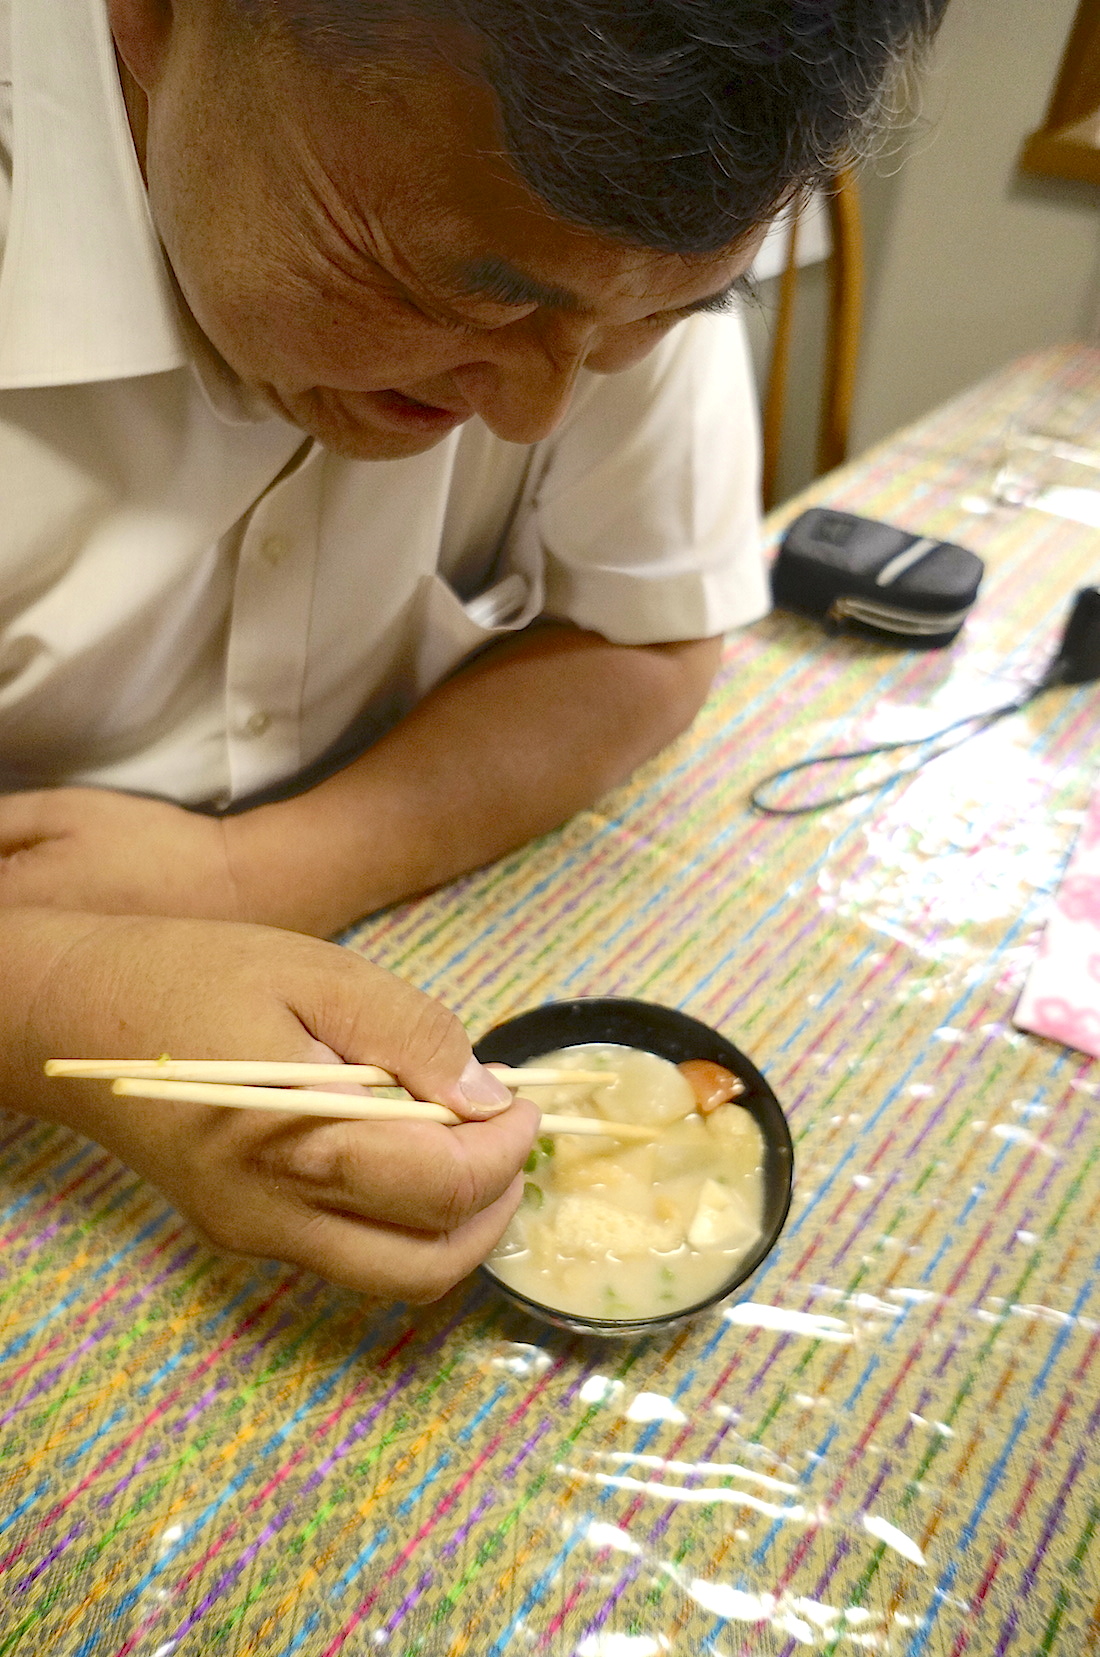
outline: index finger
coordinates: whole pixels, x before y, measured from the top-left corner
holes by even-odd
[[[414,1121],[370,1122],[290,1122],[272,1135],[258,1158],[272,1175],[293,1181],[303,1200],[338,1211],[431,1234],[453,1231],[505,1194],[532,1149],[541,1114],[529,1101],[520,1100],[490,1120],[449,1127]]]

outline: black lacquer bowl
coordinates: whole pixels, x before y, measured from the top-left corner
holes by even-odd
[[[745,1084],[746,1092],[735,1101],[751,1113],[761,1130],[765,1144],[763,1230],[759,1244],[737,1264],[730,1278],[702,1301],[670,1313],[626,1320],[590,1318],[561,1311],[524,1295],[500,1281],[487,1262],[481,1269],[499,1292],[524,1311],[552,1325],[572,1331],[607,1337],[630,1337],[665,1330],[722,1304],[759,1266],[778,1241],[790,1207],[793,1177],[793,1147],[787,1121],[769,1084],[752,1063],[728,1040],[702,1023],[675,1009],[631,999],[586,998],[547,1004],[523,1013],[490,1031],[474,1047],[480,1061],[517,1066],[552,1050],[587,1043],[613,1043],[647,1050],[678,1064],[691,1059],[711,1060],[734,1072]]]

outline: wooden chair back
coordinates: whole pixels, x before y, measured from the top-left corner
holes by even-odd
[[[818,476],[847,459],[852,405],[858,361],[864,290],[864,266],[862,220],[858,182],[853,172],[846,169],[837,175],[827,197],[832,243],[829,265],[829,312],[826,332],[824,381],[818,425],[816,460]],[[790,219],[785,266],[781,277],[773,343],[764,401],[762,489],[765,507],[770,510],[776,503],[777,480],[788,394],[791,349],[799,272],[797,260],[800,209],[797,205]]]

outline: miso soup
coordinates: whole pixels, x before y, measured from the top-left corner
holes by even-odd
[[[487,1266],[505,1285],[557,1311],[599,1319],[636,1319],[676,1312],[710,1296],[728,1280],[762,1235],[764,1140],[750,1113],[715,1090],[713,1065],[681,1068],[647,1051],[613,1044],[585,1044],[541,1055],[528,1064],[611,1072],[608,1082],[540,1088],[533,1094],[543,1111],[643,1123],[655,1129],[653,1141],[641,1144],[604,1136],[557,1135],[540,1140],[527,1165],[524,1199]],[[710,1073],[701,1086],[698,1071]]]

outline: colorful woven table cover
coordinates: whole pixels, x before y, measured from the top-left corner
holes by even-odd
[[[376,1312],[300,1271],[218,1257],[158,1195],[103,1152],[61,1129],[12,1116],[0,1130],[2,1253],[0,1353],[0,1657],[321,1657],[378,1651],[398,1657],[617,1657],[876,1652],[904,1657],[1099,1652],[1100,1196],[1099,1064],[1013,1027],[1012,1014],[1100,760],[1100,687],[1058,690],[889,791],[800,819],[764,819],[746,808],[750,783],[813,749],[920,734],[973,707],[993,705],[1046,665],[1073,589],[1100,578],[1100,533],[1054,513],[995,504],[994,483],[1009,421],[1063,416],[1100,442],[1100,352],[1071,347],[1029,358],[818,486],[782,516],[821,500],[973,547],[989,570],[973,619],[949,652],[910,653],[778,613],[730,641],[722,680],[692,732],[615,794],[555,834],[442,892],[368,920],[347,942],[450,1003],[476,1035],[516,1012],[557,996],[624,994],[681,1007],[726,1033],[764,1069],[790,1116],[797,1157],[795,1202],[782,1243],[731,1307],[650,1342],[602,1343],[554,1332],[509,1309],[477,1278],[428,1310]]]

